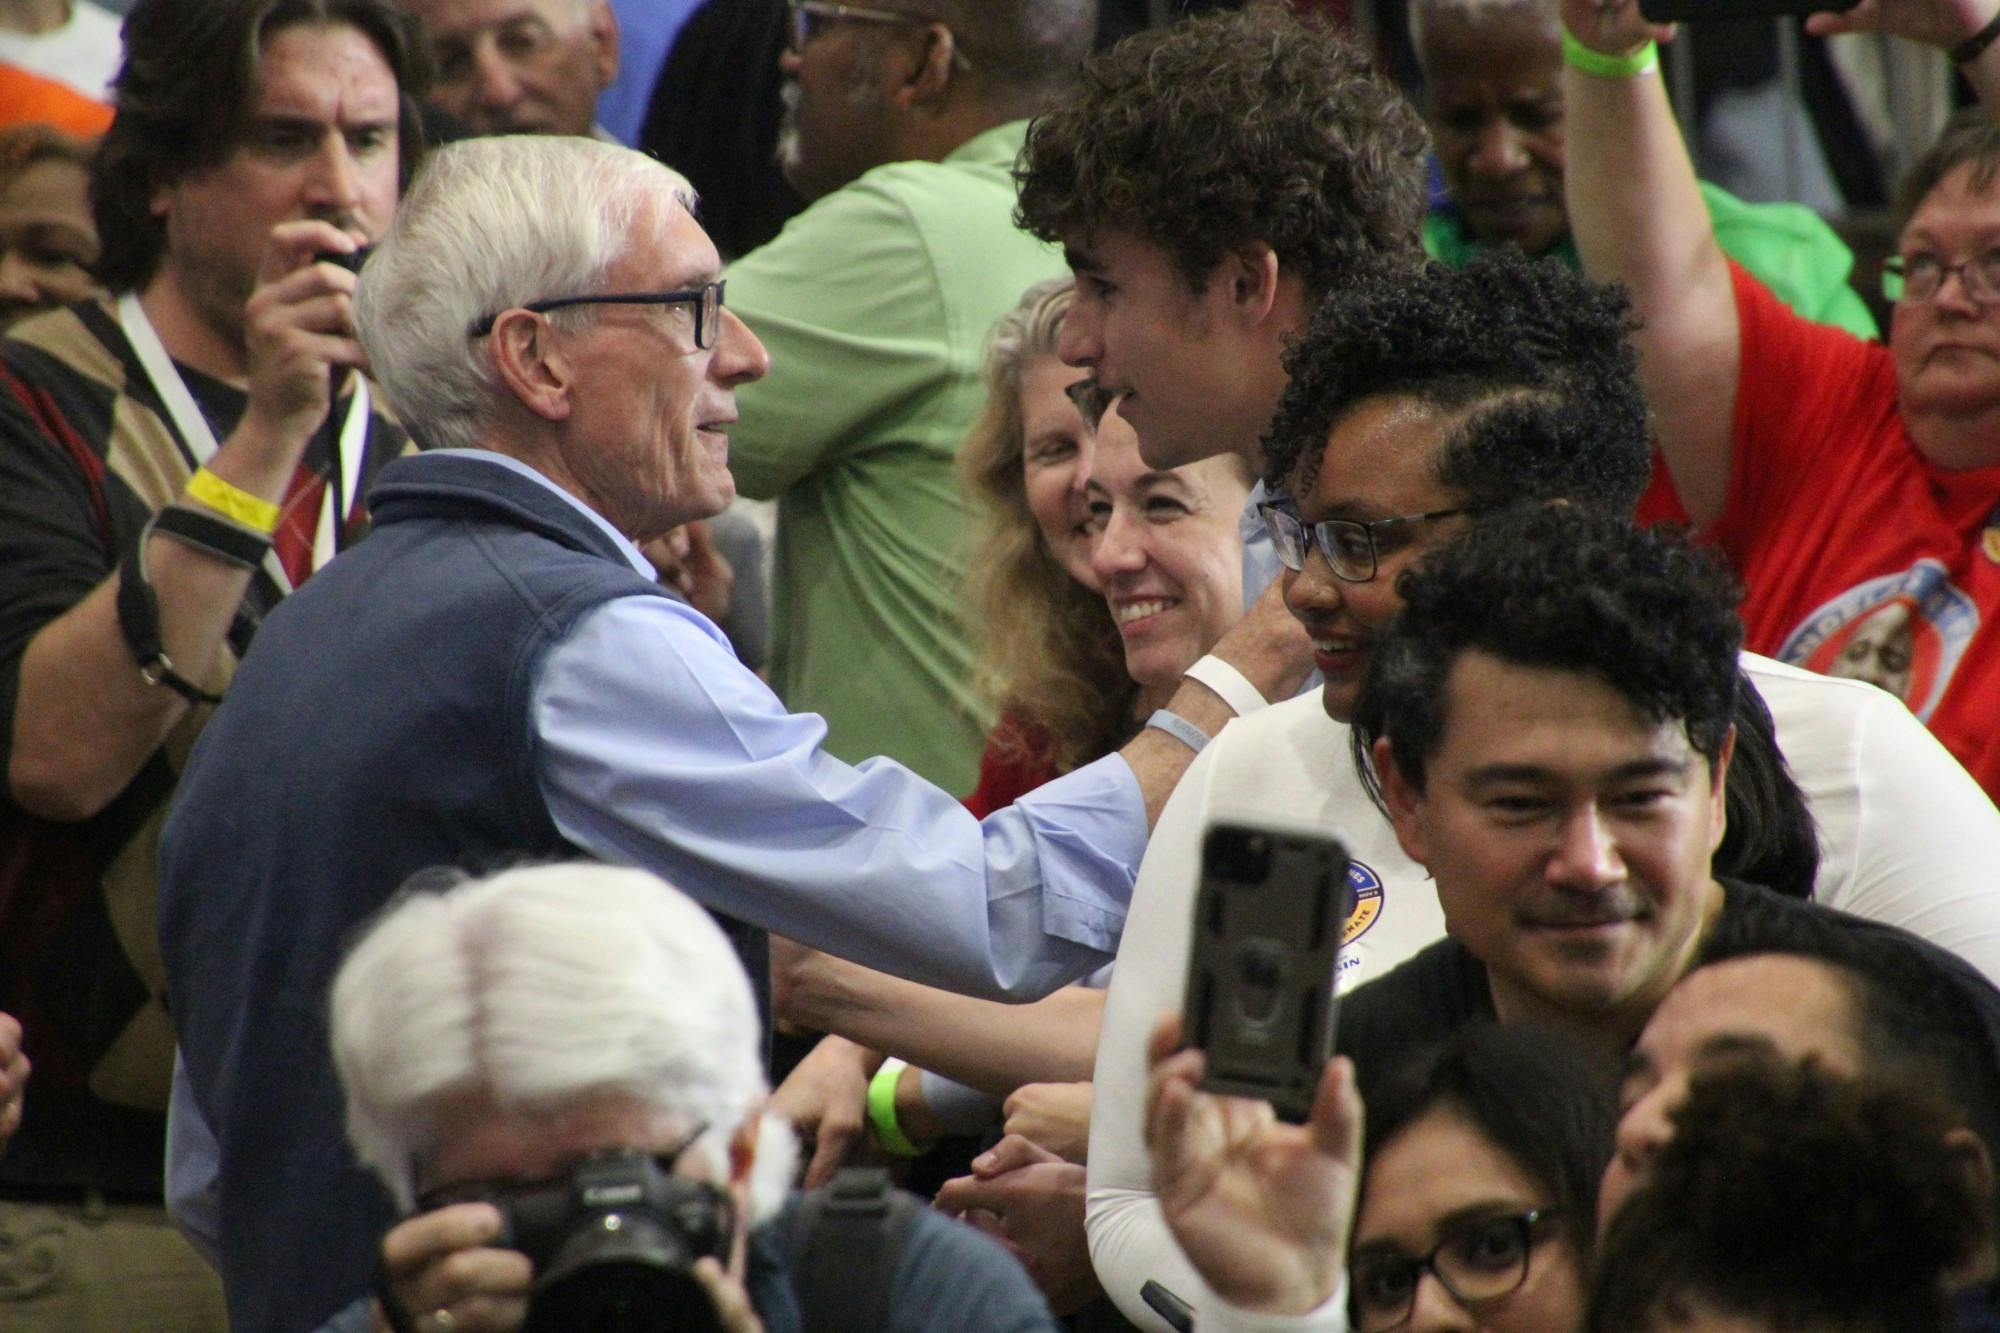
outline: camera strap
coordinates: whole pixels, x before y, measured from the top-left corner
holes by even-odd
[[[804,1327],[818,1333],[878,1333],[888,1327],[897,1265],[920,1206],[913,1197],[895,1188],[882,1168],[843,1168],[826,1187],[803,1196],[791,1233],[791,1278]]]

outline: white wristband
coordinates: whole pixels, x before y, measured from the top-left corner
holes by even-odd
[[[1199,754],[1212,738],[1192,722],[1168,709],[1162,708],[1152,713],[1145,723],[1146,727],[1160,730],[1173,737]]]
[[[1201,658],[1184,672],[1184,676],[1206,685],[1228,704],[1238,717],[1243,716],[1267,706],[1268,700],[1237,668],[1211,653]]]

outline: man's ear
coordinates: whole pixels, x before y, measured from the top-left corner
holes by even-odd
[[[1979,1134],[1969,1127],[1961,1126],[1948,1130],[1944,1137],[1945,1146],[1952,1154],[1958,1166],[1981,1200],[1991,1200],[1995,1189],[1995,1168],[1992,1156]]]
[[[956,36],[945,24],[933,23],[925,26],[919,33],[920,45],[898,44],[892,67],[896,80],[892,98],[896,105],[905,108],[935,106],[943,102],[949,91],[957,57]]]
[[[1260,325],[1268,319],[1279,299],[1281,263],[1274,251],[1264,241],[1252,241],[1226,254],[1216,279],[1227,284],[1226,294],[1230,308],[1245,325]]]
[[[607,0],[598,0],[591,7],[587,20],[600,92],[617,78],[621,52],[619,27],[614,13]]]
[[[526,411],[550,421],[566,420],[572,410],[571,393],[574,386],[574,370],[569,359],[555,344],[552,329],[545,320],[523,309],[505,311],[496,321],[489,340],[496,375]]]
[[[1404,851],[1413,861],[1428,866],[1427,841],[1423,832],[1425,797],[1423,790],[1399,769],[1395,761],[1390,739],[1380,736],[1374,742],[1369,752],[1398,841]]]

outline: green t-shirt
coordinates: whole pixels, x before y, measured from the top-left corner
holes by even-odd
[[[1847,280],[1853,265],[1853,254],[1825,222],[1804,206],[1785,203],[1748,203],[1705,181],[1700,187],[1708,207],[1717,242],[1724,252],[1767,286],[1785,304],[1807,319],[1843,328],[1865,339],[1877,339],[1880,332],[1864,301]],[[1448,207],[1432,211],[1424,220],[1424,246],[1433,257],[1453,266],[1461,266],[1483,246],[1466,230],[1457,211]],[[1574,269],[1580,266],[1572,238],[1566,235],[1550,253]]]
[[[969,519],[953,474],[956,452],[983,404],[982,355],[991,326],[1033,283],[1067,273],[1060,254],[1015,228],[1012,167],[1027,130],[1022,120],[977,135],[940,163],[906,162],[878,167],[796,215],[777,238],[729,267],[727,302],[763,340],[773,360],[769,376],[737,390],[741,419],[732,433],[732,470],[744,495],[779,498],[770,673],[788,707],[825,715],[828,751],[850,762],[885,753],[954,793],[972,790],[987,720],[971,689],[972,656],[960,625],[958,596]]]

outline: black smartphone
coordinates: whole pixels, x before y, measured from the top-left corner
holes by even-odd
[[[1650,22],[1663,23],[1717,19],[1752,19],[1805,14],[1821,11],[1844,12],[1854,7],[1858,0],[1639,0],[1640,13]]]
[[[1142,1286],[1140,1294],[1145,1303],[1158,1314],[1178,1333],[1193,1333],[1193,1308],[1170,1290],[1156,1280],[1148,1280]]]
[[[1296,1123],[1306,1120],[1321,1073],[1331,1053],[1335,1024],[1334,988],[1342,927],[1351,907],[1347,851],[1334,837],[1307,831],[1222,824],[1211,827],[1204,840],[1184,1012],[1184,1040],[1206,1053],[1206,1090],[1269,1100],[1281,1118]]]

